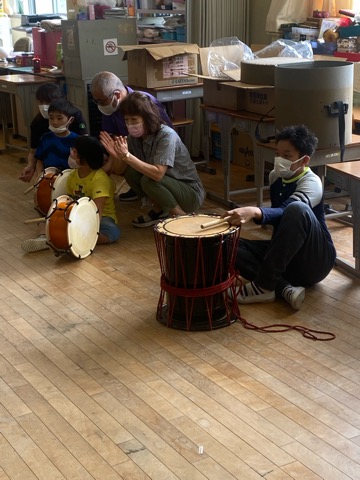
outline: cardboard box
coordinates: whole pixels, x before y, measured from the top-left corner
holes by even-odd
[[[233,130],[231,137],[231,143],[230,147],[232,162],[234,164],[254,171],[254,153],[253,140],[249,134],[238,130]],[[222,160],[221,137],[220,130],[218,124],[211,124],[211,155],[218,160]]]
[[[234,130],[232,134],[233,156],[233,164],[238,165],[242,167],[254,170],[254,152],[253,141],[250,135],[246,133]]]
[[[258,88],[254,89],[246,88],[241,87],[243,103],[241,110],[259,114],[264,115],[274,116],[275,102],[275,89],[270,87]]]
[[[275,106],[274,85],[258,84],[251,84],[239,81],[241,75],[240,68],[235,68],[229,71],[223,72],[229,75],[229,80],[232,76],[234,81],[229,81],[223,78],[214,78],[209,76],[208,63],[208,54],[211,49],[221,58],[225,58],[235,65],[237,61],[241,65],[238,46],[224,46],[226,47],[204,48],[200,48],[200,59],[203,75],[197,75],[203,80],[204,86],[204,95],[203,100],[205,105],[236,111],[242,110],[263,115],[269,113]]]
[[[231,110],[238,110],[238,96],[237,92],[228,90],[224,83],[233,80],[240,80],[240,68],[236,68],[222,72],[223,77],[217,78],[210,76],[208,61],[208,58],[210,51],[212,52],[221,59],[223,58],[230,61],[235,65],[240,65],[241,59],[241,51],[238,46],[225,46],[221,47],[208,47],[199,49],[201,70],[202,74],[197,77],[204,82],[204,92],[203,101],[205,105],[213,106]]]
[[[238,110],[239,108],[238,91],[234,89],[229,89],[225,82],[223,80],[219,80],[207,78],[203,78],[204,91],[203,98],[203,102],[205,105],[217,107],[232,110]]]
[[[152,88],[199,83],[197,76],[198,70],[198,60],[199,48],[196,44],[178,43],[167,43],[165,44],[133,45],[124,45],[119,47],[124,53],[123,60],[127,60],[128,68],[128,83],[137,87]]]
[[[204,79],[204,104],[210,106],[237,111],[241,110],[262,115],[269,114],[271,117],[273,114],[272,110],[275,106],[275,95],[273,86],[263,85],[252,85],[241,82],[220,82]]]

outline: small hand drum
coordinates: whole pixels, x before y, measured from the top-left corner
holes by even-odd
[[[68,169],[61,171],[53,167],[49,167],[42,171],[34,185],[35,189],[34,194],[34,203],[36,210],[45,215],[46,215],[53,201],[58,197],[67,194],[67,179],[72,170]]]
[[[62,195],[53,201],[46,217],[46,232],[47,242],[57,255],[61,253],[70,253],[80,259],[85,258],[93,252],[98,239],[100,222],[99,217],[99,213],[95,202],[88,197],[83,197],[77,200],[73,200],[70,196]]]
[[[231,226],[226,222],[203,229],[202,225],[220,217],[212,215],[186,215],[168,219],[160,222],[154,227],[154,232],[161,271],[161,291],[157,311],[157,319],[169,327],[187,330],[209,330],[230,325],[239,315],[235,292],[235,283],[236,273],[234,268],[240,234],[240,227]],[[231,299],[228,294],[229,290],[232,292]]]

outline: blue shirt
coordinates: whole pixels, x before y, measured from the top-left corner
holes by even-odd
[[[71,132],[65,137],[60,137],[50,131],[41,136],[40,143],[35,152],[35,158],[43,161],[44,168],[55,167],[62,171],[69,168],[68,162],[68,158],[70,154],[70,148],[74,145],[74,141],[79,136],[75,133]]]

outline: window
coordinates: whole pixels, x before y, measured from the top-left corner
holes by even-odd
[[[66,0],[18,0],[19,7],[22,3],[23,13],[26,14],[40,14],[59,13],[66,14],[67,10]]]

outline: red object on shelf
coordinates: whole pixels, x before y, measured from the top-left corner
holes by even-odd
[[[346,58],[348,61],[355,62],[359,62],[360,60],[360,53],[348,52],[341,52],[335,51],[337,52],[334,52],[333,56],[338,57]]]
[[[32,60],[33,69],[33,73],[40,73],[41,71],[41,61],[39,57],[34,57]]]
[[[349,17],[354,17],[355,15],[355,11],[344,9],[340,9],[338,13]]]

